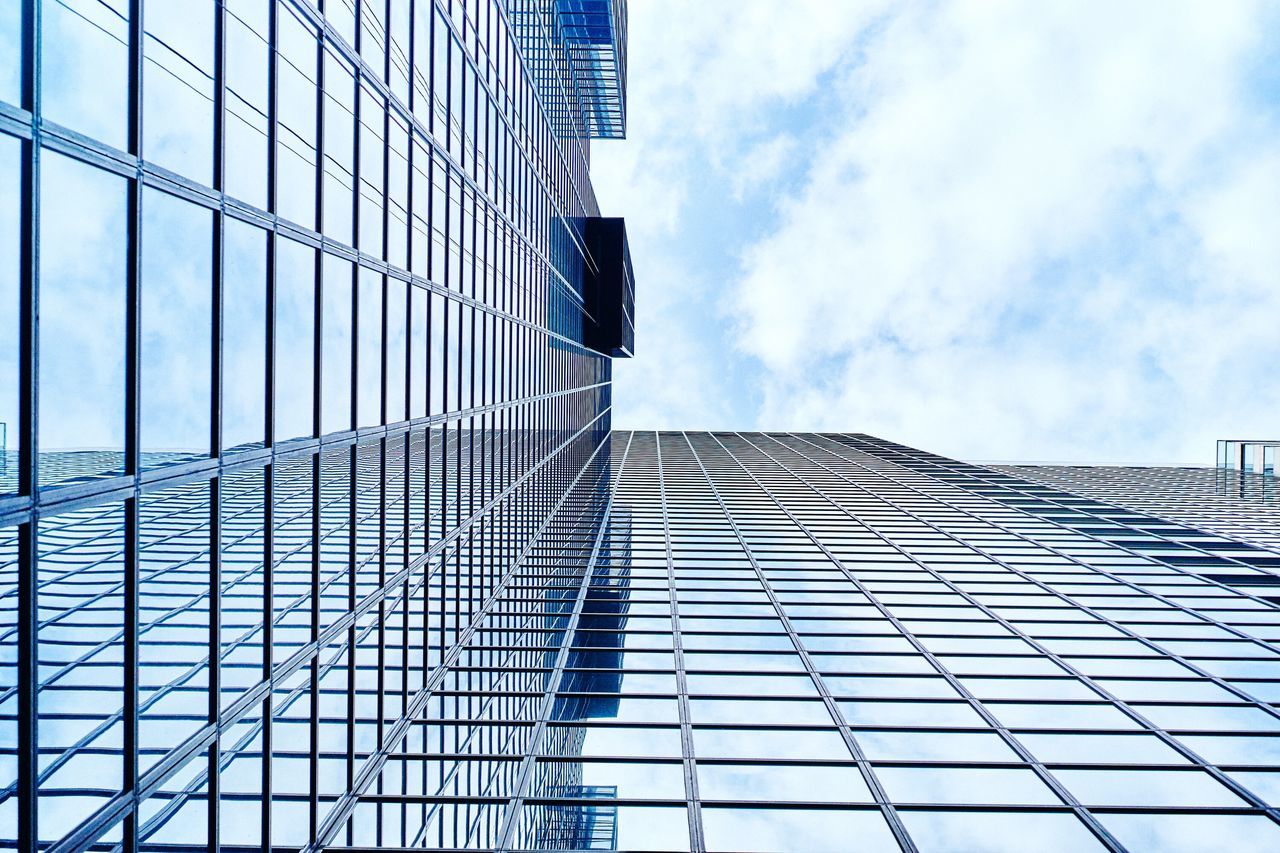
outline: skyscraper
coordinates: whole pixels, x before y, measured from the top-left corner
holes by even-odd
[[[469,641],[559,619],[554,579],[584,563],[604,508],[610,428],[610,358],[631,354],[632,277],[622,221],[601,219],[589,177],[590,140],[625,133],[626,0],[33,0],[0,4],[0,593],[0,847],[298,849],[399,833],[389,817],[367,837],[365,796],[402,793],[403,767],[389,753],[431,749],[419,720]],[[599,835],[607,821],[582,811],[555,831],[559,838]],[[497,666],[494,652],[465,653],[465,664]]]
[[[612,432],[610,359],[634,353],[634,280],[623,222],[599,216],[589,177],[590,139],[622,136],[626,122],[626,9],[623,0],[30,0],[0,13],[0,378],[0,846],[25,850],[969,850],[1280,850],[1280,535],[1267,453],[1250,470],[965,464],[861,434]]]

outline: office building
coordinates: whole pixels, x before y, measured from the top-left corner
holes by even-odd
[[[0,847],[28,850],[753,850],[1280,850],[1280,536],[1267,461],[1200,469],[969,465],[860,434],[613,432],[610,359],[634,353],[634,279],[623,223],[600,216],[589,179],[590,141],[626,132],[626,10],[623,0],[30,0],[0,17],[0,363]]]
[[[298,849],[363,837],[363,796],[393,789],[387,753],[426,746],[417,721],[470,638],[556,617],[546,584],[582,563],[604,507],[610,427],[610,358],[631,353],[631,276],[621,221],[601,219],[589,177],[590,140],[625,133],[625,0],[33,0],[0,4],[0,663],[0,846],[40,849]],[[601,833],[587,812],[557,824],[558,837]]]

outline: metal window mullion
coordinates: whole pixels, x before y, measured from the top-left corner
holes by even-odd
[[[309,716],[308,724],[309,746],[308,771],[312,780],[318,780],[320,732],[319,707],[320,653],[318,645],[320,630],[321,602],[320,587],[321,566],[322,496],[322,455],[317,451],[310,458],[311,498],[311,564],[310,591],[311,603],[310,634],[309,638],[313,648],[310,653]],[[312,784],[309,791],[307,841],[312,843],[316,836],[319,806],[318,785]]]
[[[207,793],[207,838],[210,849],[220,849],[220,808],[221,788],[219,767],[222,739],[220,720],[221,702],[221,619],[222,615],[221,544],[221,507],[222,481],[220,477],[213,477],[210,482],[209,619],[208,651],[209,674],[208,720],[213,729],[213,737],[208,746]]]
[[[719,506],[773,607],[807,673],[822,696],[823,703],[870,791],[878,808],[895,839],[906,853],[916,853],[917,848],[873,768],[847,726],[841,725],[842,715],[808,651],[800,639],[790,618],[759,564],[746,538],[742,533],[689,436],[683,431],[679,434],[684,439],[708,486],[714,499]],[[777,501],[768,490],[764,489],[767,495]]]
[[[136,477],[141,469],[141,390],[142,233],[141,225],[143,185],[140,169],[128,180],[126,272],[126,309],[124,474]],[[138,769],[138,681],[139,659],[138,636],[139,605],[138,594],[138,498],[135,494],[124,501],[123,608],[123,632],[124,720],[122,763],[123,793],[131,796],[136,792]],[[130,0],[130,15],[128,113],[128,144],[130,154],[140,158],[142,150],[144,37],[143,0]],[[123,846],[126,851],[137,849],[137,802],[132,802],[125,817]]]
[[[41,118],[41,3],[23,3],[22,24],[22,105],[33,116],[33,138],[20,142],[22,161],[19,266],[20,295],[19,458],[19,494],[34,497],[39,485],[39,354],[40,146],[38,130]],[[38,729],[39,648],[37,515],[28,511],[25,523],[18,525],[18,642],[17,761],[18,799],[16,814],[18,847],[23,850],[35,850],[38,843],[37,781],[39,772]]]
[[[274,691],[277,681],[274,677],[274,539],[275,465],[266,465],[262,471],[263,493],[263,537],[262,638],[262,679],[267,682],[267,689],[261,706],[262,722],[262,786],[261,837],[263,850],[271,850],[273,776],[272,772]]]

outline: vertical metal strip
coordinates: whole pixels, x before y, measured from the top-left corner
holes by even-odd
[[[22,20],[22,106],[32,114],[36,132],[30,140],[22,141],[20,264],[19,493],[34,498],[39,485],[39,356],[40,162],[39,127],[41,118],[40,95],[41,44],[40,39],[41,0],[24,0]],[[19,850],[35,850],[39,836],[37,799],[38,753],[38,590],[37,515],[18,527],[18,710],[18,801],[16,814]]]
[[[142,281],[142,221],[143,186],[140,168],[128,184],[126,287],[125,422],[125,474],[135,477],[141,472],[141,328],[143,304]],[[138,678],[139,674],[138,495],[125,500],[123,572],[124,678],[123,779],[125,792],[136,791],[138,770]],[[130,17],[128,122],[129,151],[141,160],[143,131],[144,0],[131,0]],[[137,805],[135,801],[125,819],[124,846],[125,852],[137,849]]]
[[[261,840],[264,853],[272,848],[272,808],[273,776],[272,769],[274,722],[273,717],[276,681],[273,677],[274,665],[274,526],[275,464],[268,464],[262,471],[263,564],[262,569],[262,678],[269,683],[261,708],[262,719],[262,765]]]
[[[218,726],[221,702],[221,622],[222,618],[221,549],[221,505],[222,477],[215,477],[210,482],[209,623],[208,646],[209,668],[208,720],[214,727],[214,736],[208,747],[208,784],[207,791],[208,843],[211,850],[220,849],[220,801],[221,795],[220,772],[221,732]]]

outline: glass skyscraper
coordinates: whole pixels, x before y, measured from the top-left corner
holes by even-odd
[[[459,836],[483,845],[515,831],[495,809],[474,817],[406,806],[394,815],[378,797],[410,798],[441,771],[407,758],[445,748],[427,721],[441,692],[494,686],[480,674],[509,664],[501,645],[534,625],[554,630],[564,604],[555,584],[585,564],[607,500],[611,357],[630,355],[632,277],[622,221],[601,218],[589,177],[590,140],[625,133],[626,0],[11,0],[0,4],[0,845],[29,849],[287,849]],[[568,842],[605,833],[607,817],[578,809],[536,831]]]
[[[626,133],[626,8],[623,0],[30,0],[0,4],[0,456],[0,847],[29,851],[500,850],[1272,851],[1280,848],[1280,516],[1268,454],[1222,449],[1218,469],[970,465],[860,434],[613,432],[610,359],[634,353],[634,277],[622,220],[600,217],[589,177],[590,141]]]

